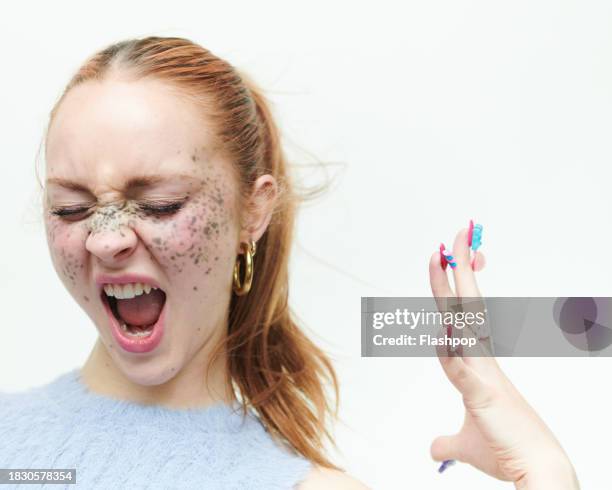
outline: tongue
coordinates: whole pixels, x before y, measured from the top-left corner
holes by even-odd
[[[157,321],[163,307],[165,300],[165,295],[160,289],[153,289],[150,293],[137,296],[131,299],[117,299],[117,310],[123,320],[128,324],[136,326],[143,326],[153,324]]]

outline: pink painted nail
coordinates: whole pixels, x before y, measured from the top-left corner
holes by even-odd
[[[443,252],[445,249],[445,247],[443,243],[442,244],[441,242],[439,251],[440,249],[441,263],[441,268],[442,266],[443,270],[446,270],[448,263],[443,253]]]
[[[471,247],[472,243],[473,231],[474,227],[473,220],[470,220],[468,238],[468,246]]]

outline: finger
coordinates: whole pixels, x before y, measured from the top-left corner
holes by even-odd
[[[452,435],[450,436],[439,436],[433,441],[430,447],[430,453],[433,460],[438,461],[453,459],[462,461],[462,446],[457,435]]]
[[[463,332],[465,336],[476,341],[475,345],[471,346],[467,349],[467,354],[463,356],[464,361],[469,367],[473,369],[485,380],[490,383],[494,383],[498,382],[499,373],[500,369],[494,356],[492,339],[490,337],[484,338],[480,338],[469,330]],[[464,355],[466,352],[464,348]]]
[[[469,230],[465,227],[457,233],[454,243],[452,253],[456,267],[452,268],[456,292],[457,296],[461,298],[466,297],[480,297],[481,295],[477,285],[476,278],[470,262],[470,248],[468,242],[468,236]]]
[[[455,296],[450,284],[446,270],[442,266],[441,261],[442,257],[440,252],[438,251],[431,256],[429,265],[430,283],[432,291],[438,311],[442,311],[446,310],[447,306],[445,298],[454,298]],[[450,327],[440,332],[440,334],[443,338],[446,334],[451,335],[452,333]],[[446,355],[450,354],[450,350],[445,345]]]
[[[473,255],[472,262],[471,260],[472,269],[474,272],[478,272],[482,270],[486,265],[486,262],[485,257],[480,251],[476,251]]]
[[[495,356],[494,349],[494,345],[490,336],[486,338],[480,338],[474,346],[469,347],[468,351],[468,355],[463,355],[463,359],[467,366],[473,369],[487,385],[509,393],[517,393],[517,390],[503,371]],[[473,338],[477,338],[473,333],[466,333]]]
[[[465,402],[473,406],[483,407],[488,405],[491,401],[492,391],[489,385],[485,382],[480,374],[466,363],[462,357],[446,356],[442,354],[444,347],[437,346],[438,358],[441,365],[447,377],[463,396]]]
[[[482,355],[477,357],[475,356],[469,356],[464,358],[465,363],[481,375],[482,380],[486,380],[487,384],[507,393],[521,396],[517,389],[502,369],[495,356],[490,354],[490,348],[486,345],[478,345],[482,350]],[[482,340],[478,343],[481,344],[486,341]]]
[[[443,301],[438,298],[442,298],[455,297],[454,293],[450,285],[447,272],[441,267],[441,256],[440,252],[436,252],[431,256],[429,266],[430,284],[433,296],[434,296],[439,310],[444,306]]]

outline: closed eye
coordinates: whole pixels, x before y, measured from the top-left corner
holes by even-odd
[[[171,202],[173,203],[161,204],[157,205],[141,203],[139,206],[142,210],[149,214],[160,215],[169,215],[174,214],[180,210],[185,202]]]
[[[149,215],[160,216],[167,216],[175,214],[181,209],[184,204],[184,200],[180,202],[173,202],[156,204],[148,203],[139,203],[138,206],[142,211]],[[94,206],[86,207],[81,206],[79,207],[58,207],[51,210],[52,214],[60,217],[68,221],[76,221],[85,217],[83,214],[90,210]]]
[[[55,208],[50,211],[54,215],[59,216],[64,218],[71,217],[84,213],[90,209],[90,207],[67,207],[63,208]]]

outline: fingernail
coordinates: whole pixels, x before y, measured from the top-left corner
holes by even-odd
[[[444,460],[440,467],[439,466],[438,472],[441,473],[445,471],[448,467],[453,465],[457,462],[455,460],[451,459],[449,460]]]
[[[474,227],[473,220],[470,220],[468,238],[468,246],[471,247],[472,243],[473,231]]]
[[[451,267],[452,269],[456,268],[457,264],[454,261],[454,259],[450,252],[444,248],[441,250],[441,254]]]
[[[481,224],[477,224],[473,226],[472,237],[471,241],[470,246],[473,251],[476,251],[482,244],[482,235],[483,227]]]
[[[441,242],[439,252],[440,250],[441,257],[440,262],[441,260],[441,267],[444,269],[442,270],[446,270],[448,263],[444,255],[443,254],[444,249],[445,251],[445,247],[443,243],[442,244]]]

